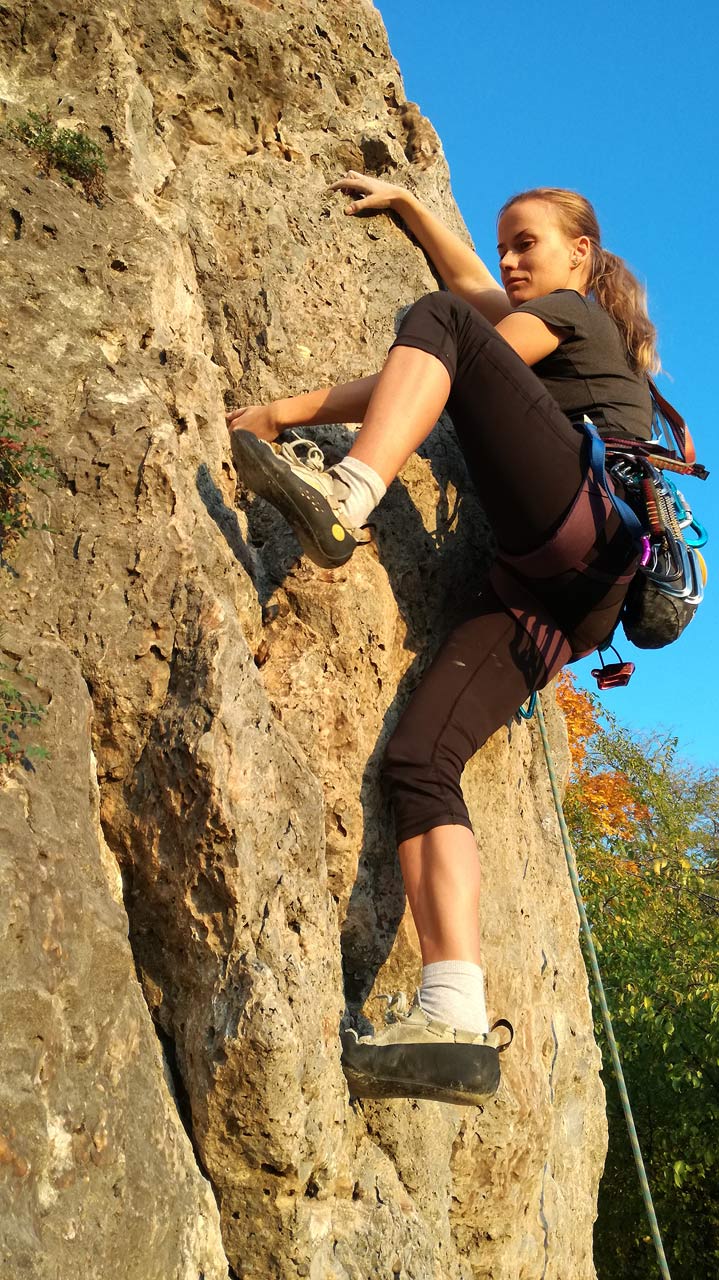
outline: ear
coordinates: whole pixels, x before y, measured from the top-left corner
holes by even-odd
[[[573,242],[571,256],[571,263],[573,267],[578,267],[583,266],[589,262],[591,253],[591,242],[588,236],[582,236]]]

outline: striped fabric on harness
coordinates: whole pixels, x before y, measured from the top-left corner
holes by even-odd
[[[548,681],[569,661],[594,652],[594,646],[582,652],[574,652],[568,638],[555,626],[550,626],[545,620],[545,611],[527,584],[527,579],[547,579],[573,570],[579,572],[586,569],[584,558],[592,547],[611,510],[616,511],[636,546],[637,556],[626,573],[620,577],[606,575],[607,582],[614,584],[629,583],[634,576],[643,552],[644,530],[634,511],[616,492],[606,469],[605,445],[594,424],[586,417],[574,424],[584,430],[589,442],[589,459],[587,473],[566,517],[550,539],[534,551],[521,555],[509,555],[501,550],[490,574],[490,582],[504,606],[520,625],[539,650],[546,668]],[[604,576],[592,568],[590,572],[596,577]]]
[[[595,477],[605,488],[612,504],[639,551],[643,550],[645,535],[641,522],[629,504],[618,496],[611,481],[607,475],[606,466],[606,447],[594,423],[586,417],[581,424],[590,442],[590,457],[589,466]]]

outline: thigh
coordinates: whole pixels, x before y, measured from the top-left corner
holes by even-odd
[[[584,558],[585,568],[570,572],[561,578],[532,584],[541,595],[542,606],[557,622],[569,639],[574,654],[585,654],[602,645],[612,633],[617,624],[638,558],[638,552],[631,536],[616,513],[612,512],[596,541]]]
[[[442,360],[453,382],[447,405],[473,482],[503,550],[518,555],[541,545],[560,524],[580,486],[588,464],[588,449],[583,431],[574,427],[533,371],[474,307],[452,293],[439,292],[422,297],[404,317],[395,345],[417,346]]]
[[[422,760],[458,776],[466,763],[497,729],[507,723],[533,690],[542,687],[545,681],[545,667],[537,648],[518,622],[507,613],[490,587],[481,595],[476,613],[453,630],[424,674],[403,715],[393,736],[390,750],[393,760]]]
[[[573,502],[588,467],[588,454],[584,432],[574,427],[536,375],[494,329],[467,304],[459,306],[457,371],[447,405],[472,479],[502,549],[515,554],[539,547],[558,527]]]

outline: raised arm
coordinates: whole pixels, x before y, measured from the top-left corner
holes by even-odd
[[[476,253],[451,231],[410,192],[403,188],[350,170],[344,177],[332,185],[333,190],[348,191],[359,196],[344,210],[350,216],[365,211],[392,209],[400,215],[429,257],[438,273],[449,289],[472,304],[494,324],[510,313],[512,309],[503,289]]]

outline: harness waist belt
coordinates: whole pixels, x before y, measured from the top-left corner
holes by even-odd
[[[585,566],[584,559],[604,526],[608,515],[614,508],[637,547],[638,560],[644,531],[638,518],[630,506],[618,496],[606,471],[606,448],[594,424],[585,418],[580,425],[589,439],[590,454],[587,474],[566,516],[557,530],[542,546],[522,555],[511,555],[501,550],[490,574],[491,583],[504,606],[520,624],[539,650],[547,669],[547,681],[571,659],[582,657],[594,651],[594,647],[581,652],[573,652],[569,639],[555,626],[546,623],[546,612],[527,584],[517,577],[541,580],[556,577],[573,570],[615,583],[629,582],[636,572],[636,560],[622,576],[606,575]]]

